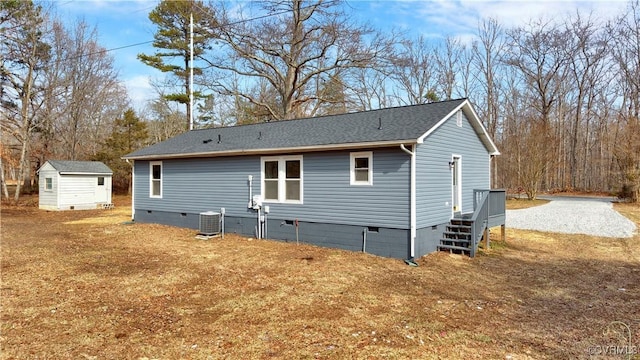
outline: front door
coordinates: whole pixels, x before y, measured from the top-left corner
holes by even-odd
[[[454,154],[451,164],[452,178],[452,210],[454,213],[461,212],[462,208],[462,196],[461,157]]]

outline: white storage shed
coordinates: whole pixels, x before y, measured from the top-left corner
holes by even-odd
[[[112,206],[112,170],[103,163],[96,161],[71,161],[49,160],[38,169],[39,181],[39,208],[49,210],[83,210],[110,207]]]

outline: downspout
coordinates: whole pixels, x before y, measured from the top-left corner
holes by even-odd
[[[366,226],[364,229],[363,227],[363,239],[362,252],[365,253],[366,253],[366,245],[368,229]]]
[[[252,184],[253,176],[252,175],[248,175],[249,194],[248,208],[253,208],[253,199],[252,188]]]
[[[262,235],[261,227],[262,229],[261,214],[260,207],[257,207],[257,218],[256,237],[258,239],[262,239]]]
[[[416,146],[412,145],[412,151],[408,150],[404,145],[405,144],[400,144],[400,149],[411,156],[410,179],[410,256],[412,260],[415,256],[415,250],[416,228],[416,155],[415,150]]]
[[[131,184],[131,218],[134,222],[135,220],[135,177],[134,164],[135,160],[131,163],[128,158],[124,160],[131,166],[132,173]]]

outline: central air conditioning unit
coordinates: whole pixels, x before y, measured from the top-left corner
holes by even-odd
[[[212,236],[217,235],[221,233],[221,214],[217,212],[209,211],[200,213],[199,218],[199,234],[207,236]]]

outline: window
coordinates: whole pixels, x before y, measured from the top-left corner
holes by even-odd
[[[276,159],[276,161],[264,161],[264,175],[263,177],[264,181],[264,200],[277,201],[279,200],[278,191],[278,187],[279,163]]]
[[[262,158],[262,194],[264,201],[269,202],[302,203],[303,197],[302,156],[283,156],[281,157],[266,157]]]
[[[105,184],[105,178],[103,177],[98,177],[97,180],[97,185],[100,186],[104,186]]]
[[[158,161],[150,162],[150,197],[158,198],[162,198],[162,162]]]
[[[54,190],[53,189],[53,178],[49,177],[46,177],[45,180],[45,190],[50,191]]]
[[[301,201],[301,175],[300,160],[285,160],[285,190],[285,200]]]
[[[373,185],[373,152],[359,152],[357,153],[351,153],[350,160],[350,185]]]
[[[456,112],[456,124],[458,127],[462,127],[463,123],[463,115],[461,110],[458,110],[457,114]]]

